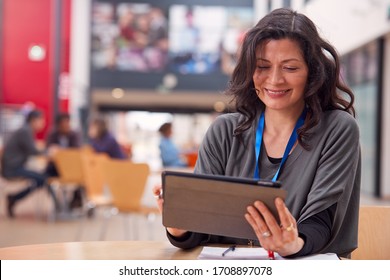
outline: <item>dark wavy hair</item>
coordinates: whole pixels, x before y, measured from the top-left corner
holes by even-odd
[[[241,137],[242,133],[250,128],[257,115],[259,110],[263,110],[265,105],[259,98],[254,87],[253,76],[256,66],[256,48],[270,40],[289,39],[296,41],[299,45],[308,68],[308,76],[304,94],[304,99],[308,112],[305,124],[298,130],[299,142],[302,146],[307,147],[304,140],[310,135],[308,131],[319,123],[321,112],[328,110],[341,110],[346,111],[355,116],[355,111],[353,107],[354,97],[353,93],[343,82],[340,76],[340,63],[338,55],[334,47],[320,37],[314,24],[307,16],[285,8],[281,8],[273,11],[260,20],[256,25],[247,32],[243,42],[237,64],[235,68],[226,93],[232,96],[237,110],[246,117],[234,131],[234,135]]]

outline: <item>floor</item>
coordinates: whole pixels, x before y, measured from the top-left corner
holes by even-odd
[[[46,196],[43,200],[46,202],[50,199],[45,194],[39,193],[32,195],[17,206],[14,219],[10,219],[5,215],[3,206],[0,218],[0,247],[4,247],[31,244],[82,241],[115,240],[165,240],[165,230],[162,224],[161,215],[156,215],[149,217],[138,215],[128,215],[118,214],[106,219],[106,214],[109,209],[96,209],[93,217],[89,218],[79,212],[72,216],[62,217],[54,221],[51,210],[46,207],[38,206],[36,200],[42,204],[42,196]],[[104,238],[101,237],[104,232]]]
[[[107,225],[103,225],[106,220],[104,213],[104,209],[96,209],[94,217],[90,218],[83,217],[71,218],[60,220],[53,220],[51,214],[51,203],[50,199],[44,190],[40,190],[30,196],[17,206],[15,210],[16,218],[10,219],[5,215],[4,196],[3,192],[2,197],[3,201],[0,201],[0,247],[4,247],[31,244],[64,242],[81,241],[92,241],[101,240],[102,227],[107,231],[103,240],[166,240],[165,230],[162,224],[161,214],[149,218],[142,216],[126,216],[119,214],[109,219]],[[361,205],[390,205],[390,200],[381,201],[370,197],[362,196]],[[154,202],[153,195],[149,189],[145,194],[145,204],[152,206]]]
[[[79,211],[72,216],[61,217],[54,220],[53,211],[53,203],[46,190],[42,189],[33,193],[15,206],[15,219],[9,219],[6,214],[5,198],[8,192],[13,192],[24,187],[21,182],[21,185],[8,186],[5,188],[0,188],[0,247],[5,247],[31,244],[64,242],[110,240],[166,240],[165,229],[162,225],[162,220],[161,215],[155,215],[148,217],[140,215],[126,215],[120,214],[114,215],[107,219],[107,214],[111,208],[96,208],[93,217],[88,218]],[[155,177],[151,176],[146,187],[143,200],[143,204],[150,207],[157,207],[152,191],[153,186],[160,182],[160,176],[158,173]]]

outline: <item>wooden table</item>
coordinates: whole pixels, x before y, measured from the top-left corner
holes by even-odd
[[[200,253],[202,248],[200,247],[190,250],[182,250],[175,247],[167,242],[145,241],[97,241],[95,242],[72,242],[30,245],[2,248],[0,248],[0,259],[3,260],[187,260],[196,259]]]

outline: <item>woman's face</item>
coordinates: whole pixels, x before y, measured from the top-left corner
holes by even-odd
[[[278,40],[271,40],[257,47],[256,52],[256,69],[253,75],[253,81],[259,97],[261,101],[265,104],[266,108],[277,110],[289,111],[302,110],[304,106],[304,91],[308,75],[308,68],[301,51],[299,44],[293,40],[287,39],[282,39]]]
[[[98,134],[98,128],[96,124],[95,123],[91,123],[89,127],[88,134],[88,136],[92,139],[93,139],[97,138]]]

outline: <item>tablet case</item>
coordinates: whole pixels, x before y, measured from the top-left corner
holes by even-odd
[[[279,189],[281,183],[261,180],[257,181],[250,179],[243,179],[230,177],[165,171],[162,175],[163,183],[163,225],[166,227],[171,227],[183,229],[194,232],[204,233],[245,239],[256,240],[256,235],[244,216],[247,212],[246,208],[257,200],[262,200],[278,220],[277,210],[274,204],[275,197],[280,197],[284,200],[287,193],[285,190]]]

